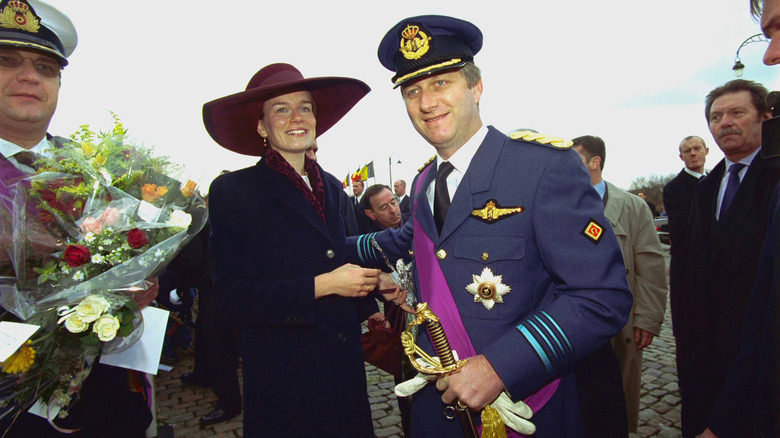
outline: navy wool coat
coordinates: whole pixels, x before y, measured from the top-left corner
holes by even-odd
[[[360,341],[360,302],[355,299],[333,296],[314,299],[314,276],[334,270],[344,264],[345,224],[341,213],[345,197],[341,196],[342,186],[336,178],[320,169],[325,186],[326,226],[298,189],[281,174],[272,170],[262,159],[255,166],[220,176],[211,185],[209,198],[212,227],[211,245],[215,260],[215,286],[221,311],[227,320],[241,328],[244,377],[244,436],[368,437],[373,434]]]

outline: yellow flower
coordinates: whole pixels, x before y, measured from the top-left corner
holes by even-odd
[[[35,362],[35,350],[29,346],[31,344],[31,340],[27,340],[24,344],[3,363],[2,371],[6,373],[13,374],[23,373],[29,370]]]
[[[94,148],[92,144],[86,142],[81,144],[81,146],[82,150],[85,155],[85,156],[90,157],[95,153]]]
[[[102,166],[106,164],[107,160],[107,156],[101,153],[100,153],[95,156],[95,161],[98,165]]]

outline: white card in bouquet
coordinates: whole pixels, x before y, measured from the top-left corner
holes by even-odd
[[[169,313],[168,311],[153,307],[147,307],[142,310],[144,321],[144,331],[142,337],[130,348],[122,352],[105,354],[100,357],[100,363],[108,365],[131,369],[156,375],[158,370]]]
[[[3,321],[0,324],[0,362],[3,362],[12,354],[38,330],[41,326],[28,324]]]
[[[57,416],[61,408],[58,406],[54,406],[50,412],[47,404],[42,401],[42,399],[38,399],[34,405],[29,408],[28,412],[37,416],[54,420]]]
[[[146,201],[141,201],[138,210],[138,216],[142,219],[147,222],[156,222],[161,210],[150,203]]]

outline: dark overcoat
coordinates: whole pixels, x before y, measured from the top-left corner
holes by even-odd
[[[626,324],[632,303],[620,250],[614,233],[603,213],[603,204],[590,182],[579,155],[572,151],[525,141],[515,141],[491,127],[458,186],[439,237],[425,191],[435,178],[436,168],[433,162],[415,178],[411,191],[412,219],[399,230],[386,230],[374,236],[382,249],[394,259],[402,256],[423,237],[413,233],[413,222],[419,222],[422,232],[433,241],[439,264],[476,354],[484,354],[503,382],[513,400],[523,399],[557,378],[563,378],[554,396],[532,417],[537,429],[536,437],[577,437],[583,435],[576,384],[572,371],[576,362],[607,342]],[[412,437],[460,437],[463,433],[458,421],[446,421],[440,392],[429,384],[412,398]],[[490,310],[477,301],[465,288],[488,268],[512,289]],[[347,241],[348,261],[354,257],[368,264],[382,259],[364,237]],[[523,207],[521,212],[493,221],[479,219],[472,213],[484,208],[491,198],[500,207],[510,208]],[[603,226],[603,232],[597,240],[586,235],[591,223]],[[430,339],[424,333],[417,339],[420,346],[432,354]],[[420,291],[419,272],[415,269],[416,291]]]
[[[756,280],[762,246],[767,227],[768,208],[780,174],[780,158],[764,158],[758,153],[748,168],[727,214],[716,221],[715,214],[719,186],[725,170],[725,160],[721,161],[705,179],[696,186],[688,231],[689,240],[681,257],[685,261],[682,289],[677,297],[677,314],[673,319],[677,350],[678,375],[682,400],[682,436],[693,436],[703,431],[710,413],[740,350],[743,324],[750,294]]]
[[[320,169],[325,187],[326,225],[298,189],[281,174],[270,169],[263,159],[254,166],[220,176],[211,185],[209,198],[212,227],[211,246],[215,261],[215,285],[220,307],[228,321],[241,327],[244,389],[244,435],[250,437],[300,436],[304,437],[365,437],[373,435],[361,346],[357,300],[338,296],[329,296],[315,300],[314,276],[334,270],[344,264],[345,227],[342,210],[341,182]]]
[[[709,418],[708,426],[719,438],[736,438],[746,436],[753,436],[761,438],[777,437],[780,433],[780,385],[780,199],[780,186],[775,192],[770,208],[770,216],[757,278],[749,303],[745,321],[742,348],[727,381]]]
[[[673,319],[678,315],[677,306],[677,297],[680,292],[680,284],[683,273],[682,267],[684,263],[682,256],[685,252],[685,246],[687,241],[686,232],[692,207],[692,199],[695,188],[699,181],[696,177],[688,173],[683,169],[679,174],[665,185],[663,191],[663,198],[664,206],[668,215],[668,227],[671,244],[670,251],[671,257],[669,271],[670,302]],[[673,330],[678,325],[673,324]]]

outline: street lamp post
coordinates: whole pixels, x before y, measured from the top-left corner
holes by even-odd
[[[768,42],[768,41],[763,34],[759,33],[752,36],[743,41],[739,47],[736,53],[735,62],[732,68],[734,72],[736,77],[742,77],[744,72],[745,66],[741,61],[739,55],[740,50],[745,46],[755,42]]]
[[[393,186],[392,169],[392,162],[393,156],[398,156],[398,159],[396,164],[401,164],[400,155],[398,152],[392,152],[388,159],[389,171],[390,181],[389,186],[391,187]]]

